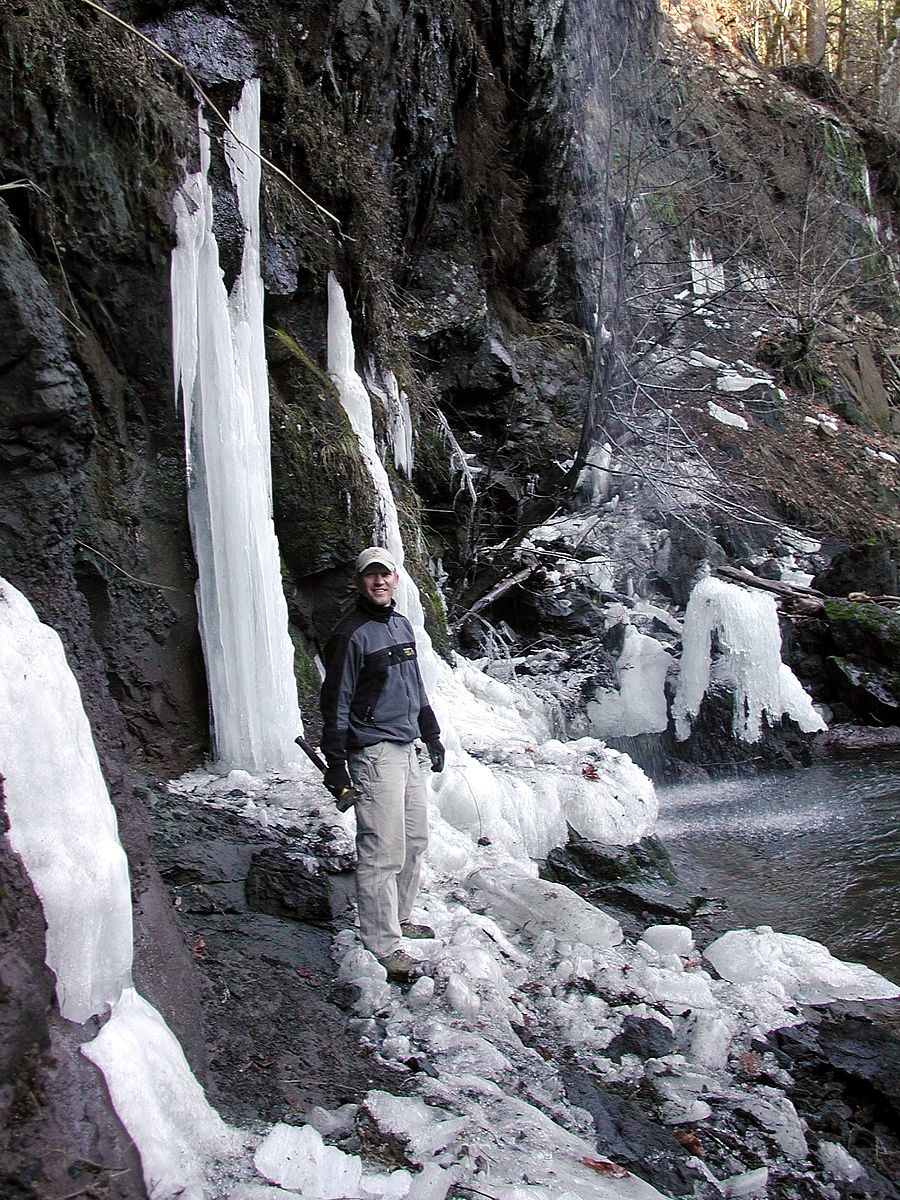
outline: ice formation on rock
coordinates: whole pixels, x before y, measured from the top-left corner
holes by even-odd
[[[625,630],[624,643],[616,661],[619,689],[598,689],[593,700],[587,702],[586,707],[594,731],[599,738],[630,736],[664,731],[668,725],[668,707],[664,689],[667,676],[673,664],[673,657],[655,638],[639,632],[634,626],[628,625]]]
[[[102,1070],[116,1110],[137,1148],[148,1190],[153,1197],[201,1197],[209,1158],[233,1153],[238,1144],[235,1136],[208,1105],[178,1043],[158,1013],[130,987],[132,962],[132,912],[127,863],[80,694],[57,633],[39,622],[26,597],[0,579],[0,749],[10,841],[31,876],[47,922],[47,962],[57,976],[57,994],[62,1016],[79,1023],[112,1012],[98,1036],[81,1051]]]
[[[485,897],[489,908],[497,915],[511,921],[517,927],[538,937],[542,932],[550,932],[561,941],[576,942],[594,948],[606,948],[619,944],[623,939],[622,929],[618,922],[564,886],[547,880],[535,879],[501,867],[482,867],[471,873],[466,881],[469,886],[478,889]]]
[[[691,239],[689,249],[690,263],[693,293],[697,296],[715,295],[725,291],[724,265],[715,263],[712,251],[706,249],[695,240]]]
[[[821,944],[797,935],[780,933],[767,926],[760,926],[754,930],[732,930],[722,935],[703,952],[723,979],[738,984],[751,984],[764,977],[774,980],[794,999],[803,1004],[823,1004],[838,1000],[859,999],[889,999],[897,996],[900,989],[883,977],[862,964],[844,962],[833,957]]]
[[[126,989],[112,1011],[111,1017],[95,1039],[82,1047],[82,1053],[102,1071],[116,1112],[134,1142],[140,1156],[143,1175],[151,1197],[203,1198],[208,1194],[203,1185],[211,1161],[238,1153],[242,1139],[207,1102],[203,1090],[191,1071],[179,1043],[159,1013],[133,989]]]
[[[733,732],[736,738],[752,743],[761,739],[763,715],[776,724],[785,714],[795,721],[803,732],[815,732],[827,727],[789,666],[781,662],[781,637],[774,598],[762,592],[743,588],[709,576],[697,583],[690,596],[685,616],[680,679],[673,710],[676,735],[681,741],[690,736],[692,723],[711,684],[725,687],[734,694]]]
[[[259,80],[250,80],[229,120],[236,136],[225,133],[226,156],[245,228],[241,269],[229,296],[225,288],[213,226],[213,191],[209,182],[210,140],[204,119],[200,120],[201,171],[188,177],[175,198],[178,242],[172,260],[173,355],[176,387],[182,395],[188,468],[188,507],[198,571],[197,604],[209,686],[215,757],[223,767],[242,767],[252,771],[281,768],[298,758],[293,739],[302,730],[278,549],[272,517],[268,390],[263,327],[263,289],[259,266]]]
[[[47,920],[47,961],[56,976],[58,1000],[63,1017],[79,1022],[106,1011],[130,983],[132,955],[131,897],[127,862],[118,838],[116,817],[105,784],[79,690],[56,632],[40,622],[28,600],[6,581],[0,580],[0,762],[11,843],[30,874]]]

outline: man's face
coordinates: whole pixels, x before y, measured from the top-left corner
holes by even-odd
[[[357,578],[357,585],[362,595],[376,605],[385,606],[389,605],[399,581],[399,575],[396,571],[392,572],[386,567],[380,564],[373,563],[362,572]]]

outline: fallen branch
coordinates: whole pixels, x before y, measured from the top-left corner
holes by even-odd
[[[529,578],[537,568],[538,564],[532,563],[518,572],[514,575],[503,580],[482,597],[469,609],[462,615],[456,623],[458,627],[465,623],[470,617],[476,615],[514,587]]]
[[[765,579],[757,576],[747,570],[725,565],[714,569],[714,573],[727,579],[739,582],[784,596],[810,597],[817,599],[824,599],[824,593],[808,586],[797,584],[789,584],[782,581]]]

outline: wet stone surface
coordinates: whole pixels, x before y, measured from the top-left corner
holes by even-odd
[[[199,975],[209,1063],[210,1099],[227,1120],[247,1124],[282,1121],[301,1123],[312,1105],[333,1109],[345,1103],[359,1103],[371,1087],[401,1093],[409,1075],[385,1066],[362,1047],[351,1023],[354,990],[338,982],[330,948],[335,931],[351,922],[347,905],[353,882],[345,842],[329,840],[327,827],[316,821],[287,830],[260,827],[234,811],[190,798],[158,794],[154,808],[154,846],[163,879],[170,890]],[[247,892],[256,906],[267,911],[253,911]]]

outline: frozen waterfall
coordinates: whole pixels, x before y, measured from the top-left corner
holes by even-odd
[[[376,497],[378,525],[373,534],[374,541],[390,550],[398,565],[400,580],[396,593],[397,607],[411,622],[415,631],[420,664],[427,691],[431,694],[437,682],[435,657],[430,639],[425,630],[424,614],[418,589],[404,567],[405,555],[396,507],[386,469],[378,453],[375,440],[370,396],[362,379],[355,369],[351,321],[342,289],[333,274],[328,275],[328,322],[327,359],[328,371],[337,386],[345,412],[359,441],[361,452],[373,481]]]
[[[781,659],[781,636],[775,599],[760,591],[746,589],[709,576],[694,586],[685,613],[680,681],[673,709],[677,739],[684,740],[691,735],[691,720],[697,715],[704,697],[712,684],[723,686],[734,694],[733,730],[735,737],[752,744],[761,738],[763,714],[777,724],[784,714],[795,720],[803,732],[815,732],[827,728],[796,676]],[[713,635],[719,654],[714,654]]]
[[[220,765],[256,771],[281,768],[297,757],[293,739],[302,728],[293,667],[293,652],[281,579],[279,550],[272,520],[269,408],[263,324],[263,290],[259,262],[259,80],[250,80],[229,119],[236,138],[225,132],[225,153],[245,229],[241,269],[229,296],[225,288],[213,226],[213,192],[209,182],[210,136],[200,115],[200,171],[188,177],[175,198],[178,242],[172,260],[173,353],[176,388],[182,395],[188,471],[188,510],[198,570],[197,602],[211,703],[214,753]]]

